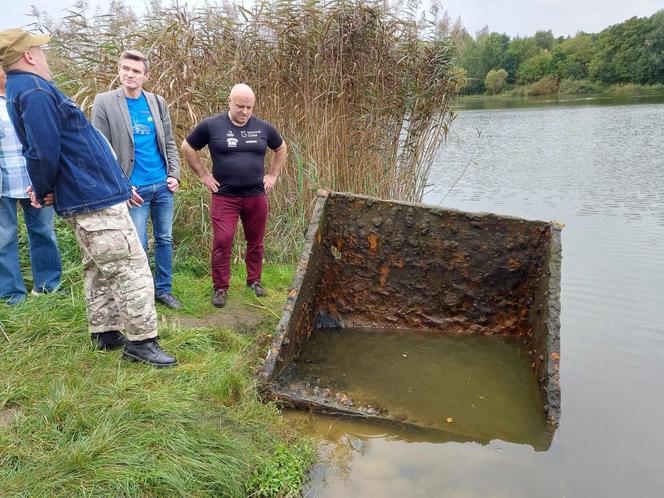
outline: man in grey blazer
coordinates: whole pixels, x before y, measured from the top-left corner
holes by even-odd
[[[109,141],[117,156],[119,162],[132,184],[133,196],[129,202],[129,211],[147,255],[148,249],[147,224],[150,216],[154,233],[155,287],[155,301],[173,309],[181,308],[181,303],[172,295],[172,267],[173,249],[172,234],[173,212],[173,196],[179,187],[179,157],[173,136],[170,115],[163,97],[143,90],[143,84],[149,79],[149,62],[141,52],[130,50],[122,53],[119,62],[119,76],[121,87],[115,90],[99,94],[95,97],[92,113],[92,123]]]

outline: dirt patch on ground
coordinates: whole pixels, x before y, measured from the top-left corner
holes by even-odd
[[[224,308],[202,317],[193,317],[183,316],[173,317],[170,321],[183,328],[189,328],[206,327],[230,329],[242,333],[248,333],[255,332],[259,325],[265,320],[265,316],[259,310],[245,304],[229,302]]]
[[[6,408],[0,409],[0,429],[1,429],[10,425],[13,419],[14,413],[18,411],[18,408],[14,407],[10,407]]]

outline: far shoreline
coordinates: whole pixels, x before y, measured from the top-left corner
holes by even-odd
[[[664,103],[664,91],[659,91],[617,95],[608,93],[576,94],[556,94],[533,96],[521,96],[505,93],[494,95],[460,95],[452,107],[453,111],[484,109],[501,109],[535,107],[593,105],[622,105]]]

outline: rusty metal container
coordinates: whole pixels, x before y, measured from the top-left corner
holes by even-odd
[[[282,378],[316,329],[330,327],[375,328],[431,331],[453,334],[516,336],[525,343],[540,388],[543,414],[554,429],[560,417],[559,350],[560,277],[561,251],[560,226],[551,222],[534,221],[486,213],[471,213],[420,204],[379,200],[364,196],[321,191],[314,210],[303,250],[280,321],[259,377],[271,397],[296,406],[323,412],[390,420],[390,415],[359,406],[349,406],[341,400],[315,396],[291,389]]]

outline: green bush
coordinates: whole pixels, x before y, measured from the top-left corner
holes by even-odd
[[[588,80],[578,80],[564,79],[560,81],[558,93],[561,95],[593,94],[599,93],[603,93],[604,89],[601,84],[595,83]]]
[[[547,75],[536,82],[530,85],[527,90],[527,95],[532,96],[552,95],[558,93],[559,85],[558,78],[554,75]]]
[[[515,97],[525,97],[528,95],[527,91],[528,87],[526,86],[515,86],[509,93],[510,96]]]
[[[250,497],[260,498],[279,497],[291,497],[300,496],[303,483],[302,477],[307,469],[314,461],[315,453],[311,445],[303,444],[293,447],[279,444],[272,458],[257,472],[253,474],[248,484],[247,491]]]

